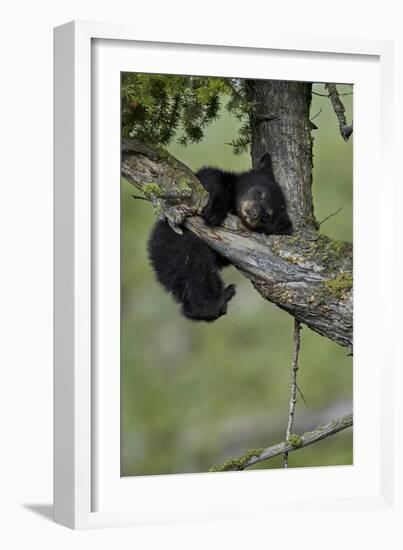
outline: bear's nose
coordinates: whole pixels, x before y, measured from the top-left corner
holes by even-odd
[[[259,215],[259,209],[255,207],[251,207],[249,210],[248,214],[252,220],[254,220],[258,219]]]

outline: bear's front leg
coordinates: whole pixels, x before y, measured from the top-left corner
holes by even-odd
[[[233,175],[214,168],[205,168],[195,173],[205,188],[209,193],[209,199],[207,204],[202,211],[202,216],[204,220],[208,225],[215,226],[221,225],[226,217],[231,206],[231,193],[230,188],[233,177]]]
[[[224,198],[210,195],[209,200],[202,212],[202,216],[204,220],[208,225],[213,226],[218,226],[222,224],[226,217],[228,213],[229,209],[228,201]]]

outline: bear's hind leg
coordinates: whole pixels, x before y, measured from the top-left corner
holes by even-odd
[[[182,303],[182,314],[189,319],[208,322],[213,321],[226,314],[228,303],[236,293],[235,286],[232,284],[224,288],[222,280],[217,269],[210,267],[207,273],[199,273],[197,278],[192,277],[188,279]]]

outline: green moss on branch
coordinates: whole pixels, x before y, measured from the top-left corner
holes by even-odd
[[[337,276],[325,282],[325,287],[332,297],[340,299],[344,297],[348,292],[352,290],[353,286],[353,278],[351,272],[342,272]]]
[[[155,182],[151,182],[145,185],[144,184],[143,191],[145,196],[150,199],[153,197],[160,197],[162,193],[161,187],[156,183]]]
[[[249,462],[253,457],[259,457],[265,449],[253,449],[236,459],[232,459],[227,461],[221,465],[212,467],[209,472],[235,471],[243,470]]]
[[[295,448],[299,448],[302,446],[303,442],[302,437],[296,434],[291,434],[288,440],[289,443]]]

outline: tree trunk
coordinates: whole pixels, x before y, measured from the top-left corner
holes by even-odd
[[[269,152],[272,157],[274,173],[285,194],[289,213],[295,227],[300,228],[316,228],[311,188],[312,184],[312,139],[311,132],[313,126],[309,119],[311,99],[311,84],[294,82],[278,81],[248,80],[246,84],[249,97],[253,105],[250,114],[252,164],[255,164],[265,152]]]

